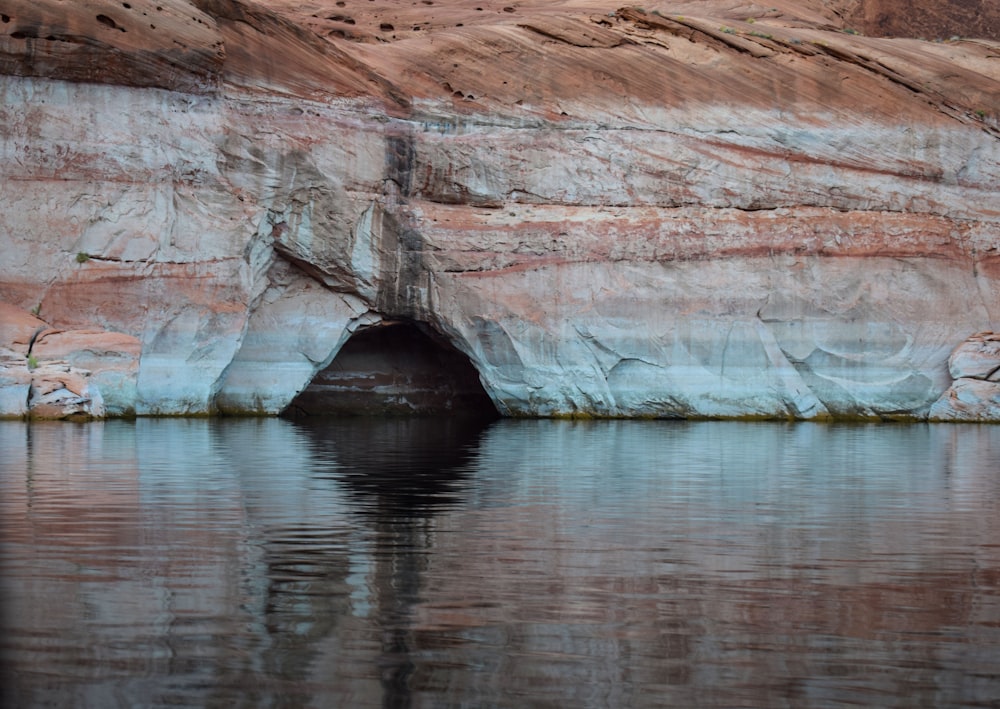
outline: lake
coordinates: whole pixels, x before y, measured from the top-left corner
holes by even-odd
[[[623,421],[361,419],[150,419],[85,423],[0,423],[4,706],[116,707],[165,706],[318,707],[900,707],[999,706],[1000,683],[1000,426]]]

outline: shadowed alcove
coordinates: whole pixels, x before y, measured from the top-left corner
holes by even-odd
[[[329,366],[318,372],[310,383],[289,405],[283,415],[291,417],[316,416],[461,416],[489,419],[498,417],[497,410],[481,384],[478,374],[469,359],[428,327],[409,321],[385,321],[379,324],[356,332],[343,346]]]

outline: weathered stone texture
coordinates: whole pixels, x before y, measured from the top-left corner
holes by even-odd
[[[468,356],[497,408],[510,415],[839,417],[996,420],[992,339],[967,340],[971,332],[1000,331],[1000,70],[989,38],[941,42],[866,37],[839,31],[859,10],[836,0],[776,1],[772,7],[702,0],[626,9],[589,1],[425,5],[385,0],[344,9],[327,2],[192,0],[66,3],[55,0],[11,0],[0,22],[0,341],[9,352],[0,371],[0,414],[29,415],[28,345],[38,361],[88,373],[89,398],[110,415],[278,413],[328,364],[356,328],[394,318],[422,322]]]
[[[986,422],[1000,420],[1000,334],[992,332],[981,332],[971,336],[951,353],[948,361],[949,371],[954,380],[950,387],[931,408],[930,415],[933,420]]]
[[[954,379],[967,378],[1000,381],[1000,334],[989,332],[983,332],[971,336],[954,350],[949,358],[949,372]]]

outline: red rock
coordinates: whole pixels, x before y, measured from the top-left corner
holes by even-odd
[[[29,344],[34,334],[45,327],[44,321],[20,308],[0,301],[0,346],[16,352],[23,357],[27,357]]]
[[[27,406],[27,417],[37,419],[98,418],[104,417],[105,409],[100,391],[89,382],[89,373],[64,364],[46,363],[38,366],[31,370],[31,383]]]
[[[218,91],[219,75],[225,56],[224,45],[215,20],[184,0],[131,0],[127,2],[68,3],[26,0],[11,0],[4,5],[3,43],[0,47],[0,73],[65,79],[72,81],[101,81],[200,93]]]
[[[42,332],[37,339],[33,351],[40,360],[49,359],[58,359],[71,360],[75,358],[74,365],[86,369],[85,358],[89,356],[95,359],[95,363],[102,362],[111,357],[135,360],[140,356],[140,341],[135,337],[127,334],[97,330],[80,330],[62,331],[51,329]]]

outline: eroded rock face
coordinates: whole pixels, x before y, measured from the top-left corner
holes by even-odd
[[[100,407],[93,403],[87,410],[88,415],[130,416],[135,414],[141,343],[137,337],[123,333],[98,330],[81,330],[59,331],[45,329],[38,334],[31,353],[39,363],[63,362],[74,372],[86,373],[86,392],[79,390],[78,395],[100,400]]]
[[[967,378],[994,381],[1000,381],[1000,334],[991,332],[983,332],[971,336],[957,348],[949,357],[949,372],[954,379]]]
[[[41,318],[0,302],[0,340],[7,345],[0,348],[0,418],[81,419],[101,418],[107,415],[126,416],[135,414],[136,376],[140,351],[139,339],[126,334],[97,330],[57,330]]]
[[[61,363],[48,363],[35,368],[31,373],[31,387],[29,393],[27,408],[29,417],[35,419],[53,419],[102,418],[106,414],[100,391],[97,387],[91,387],[88,373]]]
[[[912,3],[907,0],[842,0],[843,15],[848,23],[861,32],[875,36],[917,37],[938,41],[955,36],[964,37],[980,37],[1000,41],[1000,6],[987,0],[953,0],[937,3]]]
[[[931,408],[930,415],[933,420],[983,422],[1000,420],[1000,334],[993,332],[981,332],[971,336],[951,353],[948,363],[950,373],[954,380],[950,387]]]
[[[996,43],[984,38],[934,42],[849,35],[844,2],[778,2],[769,8],[708,0],[624,9],[592,0],[434,5],[382,1],[354,6],[225,0],[67,3],[15,0],[0,18],[0,138],[3,215],[0,219],[0,298],[22,314],[34,309],[50,330],[34,347],[85,372],[110,414],[280,413],[359,328],[387,319],[424,322],[470,359],[499,412],[510,415],[696,416],[938,418],[943,396],[987,365],[970,354],[948,356],[971,332],[1000,330],[1000,77]],[[20,416],[21,374],[4,386],[4,412]],[[0,343],[17,354],[29,323]]]
[[[283,261],[277,261],[268,274],[269,286],[252,314],[239,351],[226,373],[217,401],[221,413],[278,413],[290,404],[289,392],[297,393],[307,387],[317,371],[327,366],[356,327],[377,321],[360,298],[349,294],[332,292]]]

